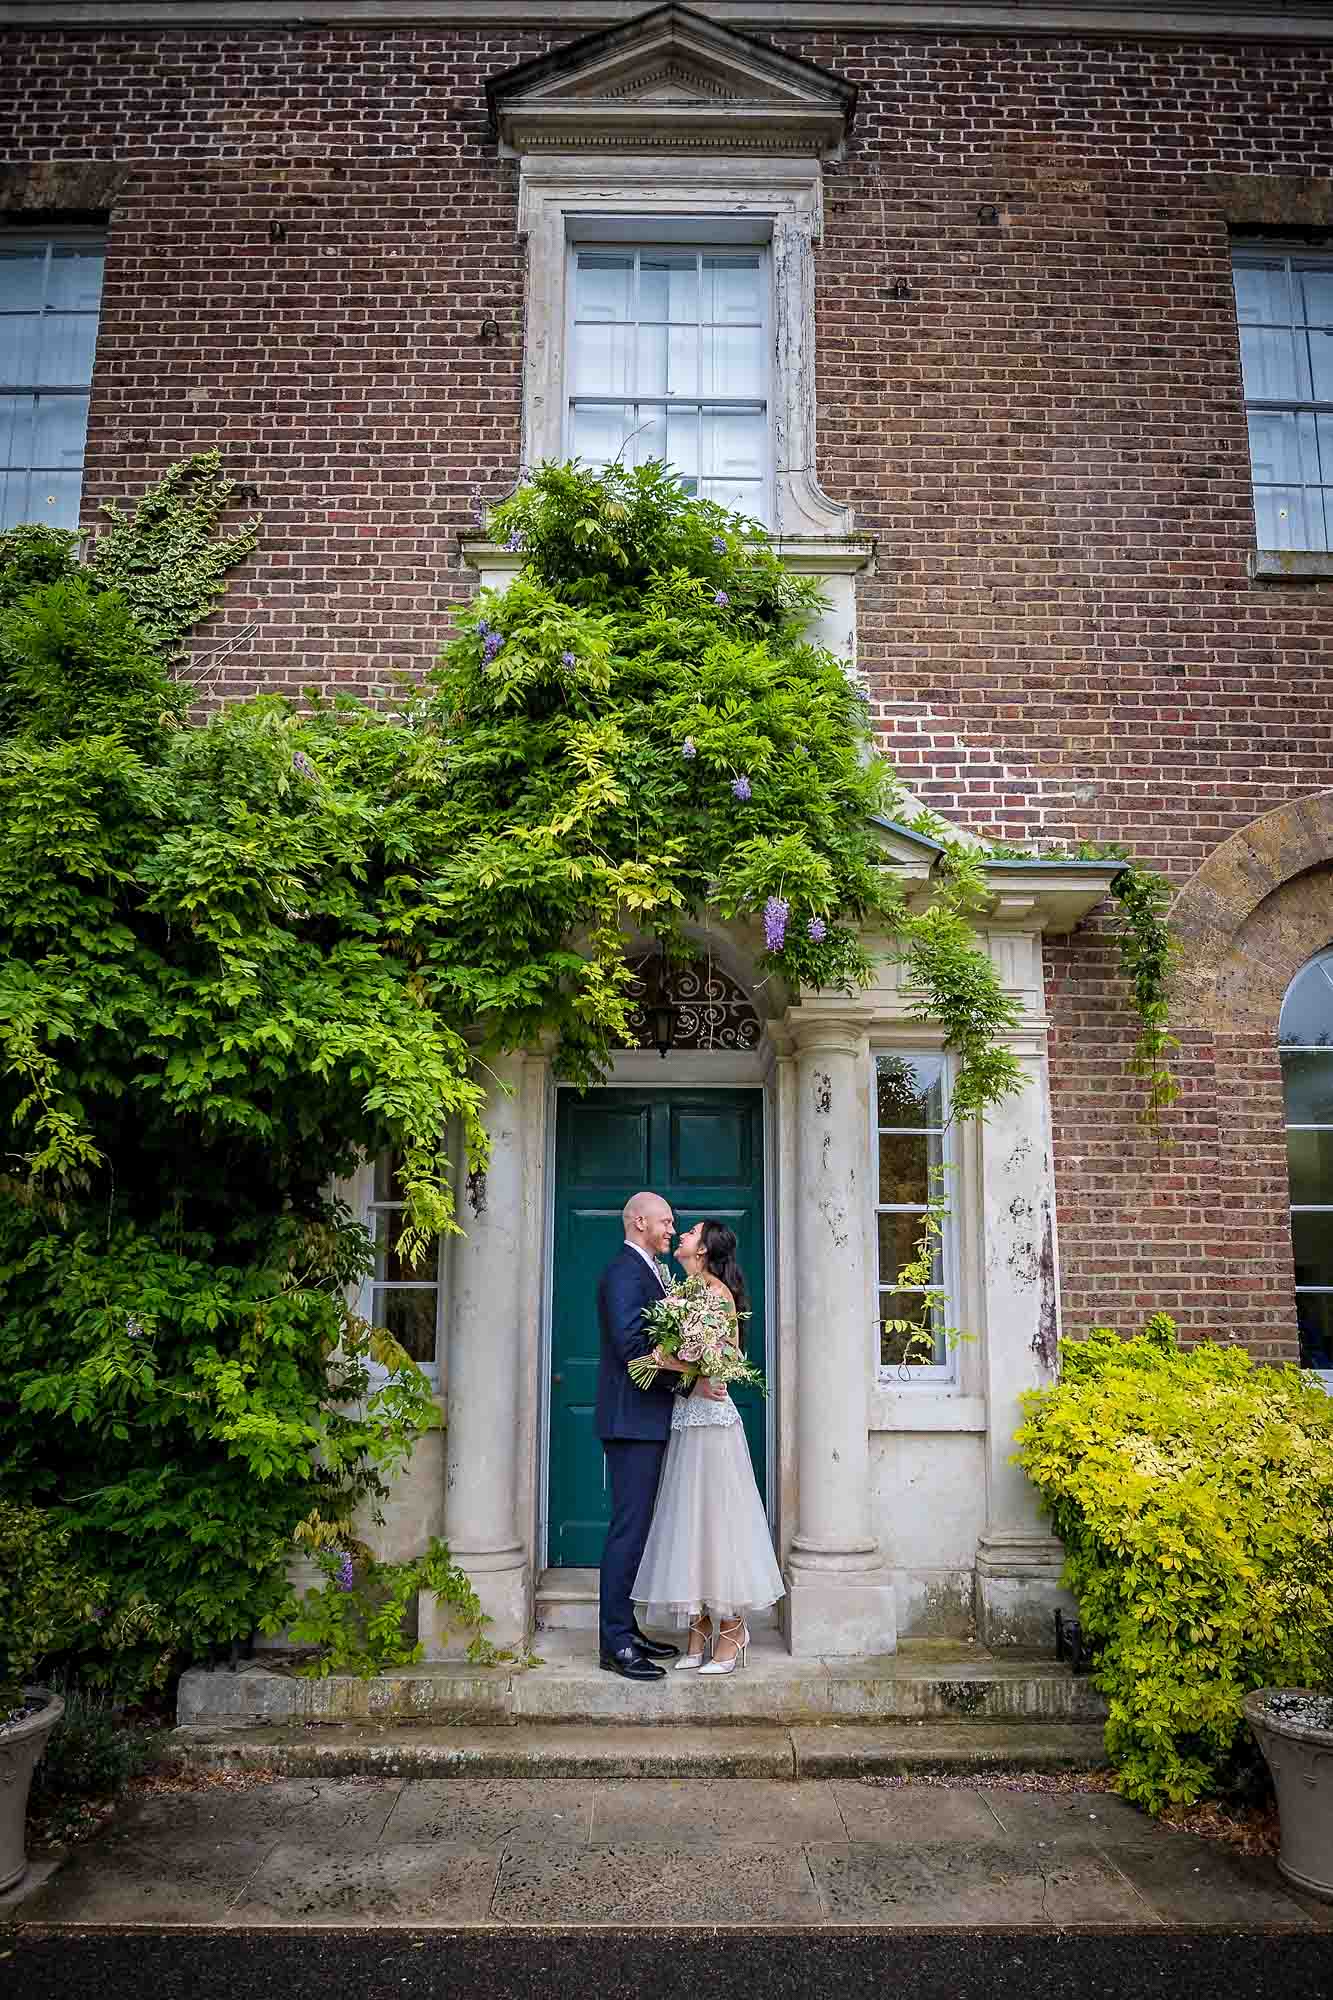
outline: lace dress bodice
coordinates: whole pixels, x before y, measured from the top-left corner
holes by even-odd
[[[672,1412],[671,1427],[672,1431],[700,1427],[728,1427],[741,1421],[740,1413],[728,1394],[723,1400],[716,1400],[703,1396],[696,1391],[687,1396],[676,1396]]]

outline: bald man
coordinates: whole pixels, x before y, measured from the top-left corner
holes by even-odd
[[[676,1227],[670,1204],[648,1190],[633,1196],[623,1211],[625,1243],[603,1273],[598,1288],[600,1351],[596,1406],[597,1431],[604,1444],[613,1508],[600,1569],[600,1667],[634,1681],[656,1681],[666,1677],[659,1660],[676,1656],[678,1647],[647,1639],[638,1629],[630,1594],[648,1534],[669,1433],[676,1376],[664,1370],[647,1390],[636,1388],[627,1370],[630,1359],[649,1353],[656,1342],[643,1326],[644,1311],[662,1296],[665,1288],[654,1259],[668,1254]]]

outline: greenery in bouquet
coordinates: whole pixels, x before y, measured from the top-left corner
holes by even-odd
[[[662,1359],[684,1363],[683,1382],[690,1384],[702,1377],[727,1384],[747,1384],[767,1393],[762,1373],[744,1360],[738,1335],[738,1316],[722,1293],[697,1274],[672,1282],[663,1298],[644,1312],[645,1331],[656,1338],[655,1352],[631,1360],[627,1366],[632,1379],[639,1388],[647,1388],[657,1379]]]

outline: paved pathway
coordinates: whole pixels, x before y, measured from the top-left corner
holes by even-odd
[[[963,1925],[1052,1932],[1087,1926],[1156,1932],[1172,1926],[1229,1926],[1306,1934],[1333,1953],[1333,1910],[1288,1892],[1272,1865],[1160,1827],[1117,1799],[1099,1793],[1035,1794],[1003,1789],[759,1779],[457,1779],[289,1780],[234,1791],[219,1787],[147,1799],[6,1915],[22,1924],[265,1927],[725,1926],[826,1932],[840,1926],[940,1931]]]

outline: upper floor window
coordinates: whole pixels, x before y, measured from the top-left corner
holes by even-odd
[[[1333,951],[1323,951],[1300,971],[1289,989],[1281,1011],[1279,1035],[1285,1111],[1298,1327],[1302,1366],[1333,1371]]]
[[[6,233],[0,237],[0,532],[27,522],[74,530],[78,525],[90,386],[105,258],[101,239],[87,232],[41,236]]]
[[[1235,252],[1234,277],[1248,425],[1258,548],[1321,552],[1333,549],[1333,256],[1255,248]]]
[[[955,1288],[954,1227],[948,1217],[934,1253],[931,1288],[938,1296],[928,1301],[925,1287],[898,1288],[898,1273],[917,1258],[929,1202],[937,1196],[950,1197],[945,1170],[949,1167],[946,1059],[941,1054],[879,1054],[875,1059],[876,1115],[876,1221],[878,1364],[882,1378],[937,1383],[953,1378],[953,1361],[945,1336],[946,1318],[953,1318],[948,1302]],[[885,1321],[906,1321],[922,1328],[926,1339],[887,1331]]]
[[[769,518],[768,256],[765,246],[722,248],[579,246],[571,246],[566,452],[599,469],[618,459],[629,465],[660,459],[674,468],[686,492],[761,521]]]

